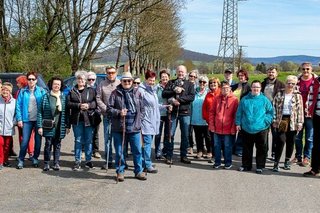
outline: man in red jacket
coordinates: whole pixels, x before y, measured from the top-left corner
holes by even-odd
[[[232,166],[232,148],[234,139],[234,135],[236,134],[235,118],[238,105],[238,100],[236,96],[232,93],[230,85],[228,81],[221,81],[221,94],[216,98],[214,100],[212,108],[209,111],[209,130],[214,133],[214,148],[215,162],[213,167],[217,169],[221,166],[221,145],[223,142],[224,148],[224,168],[229,170]]]

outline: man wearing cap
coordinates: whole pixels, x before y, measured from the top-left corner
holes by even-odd
[[[96,97],[98,107],[100,110],[103,116],[104,137],[105,153],[105,159],[107,163],[107,159],[109,156],[108,165],[105,163],[102,167],[101,169],[107,169],[108,167],[112,167],[112,147],[110,139],[111,141],[111,136],[109,136],[109,131],[110,119],[107,115],[107,106],[111,92],[116,89],[116,87],[120,84],[120,80],[116,78],[117,76],[117,71],[115,67],[110,66],[106,68],[106,70],[107,78],[98,85],[96,89],[97,94]],[[108,153],[109,151],[109,155],[108,157]]]
[[[187,157],[187,150],[189,143],[189,137],[188,139],[190,122],[191,104],[195,98],[195,91],[194,86],[191,82],[186,79],[187,72],[187,68],[183,65],[179,65],[176,70],[177,79],[170,80],[166,86],[162,94],[162,98],[167,98],[169,103],[173,105],[173,108],[171,120],[171,143],[167,138],[164,142],[164,147],[163,151],[166,158],[166,164],[172,164],[172,160],[174,144],[174,136],[176,129],[178,120],[180,124],[181,135],[181,139],[180,152],[181,162],[186,164],[190,164],[191,162]]]
[[[141,121],[141,117],[144,112],[144,108],[141,94],[138,89],[133,87],[133,79],[130,72],[124,72],[121,78],[121,84],[117,86],[115,90],[111,93],[107,107],[107,112],[111,119],[112,136],[114,140],[115,154],[116,152],[115,160],[115,164],[117,176],[117,180],[121,182],[124,181],[125,160],[123,150],[124,152],[124,145],[126,141],[130,142],[130,145],[133,157],[134,169],[135,177],[140,180],[145,180],[147,179],[143,171],[142,164],[142,147],[140,141]]]
[[[230,86],[232,86],[236,84],[237,82],[233,80],[233,73],[231,69],[227,69],[224,71],[224,75],[225,81],[228,81]]]

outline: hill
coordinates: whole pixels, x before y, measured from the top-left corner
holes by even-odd
[[[249,62],[253,64],[257,64],[263,62],[267,64],[272,64],[279,63],[282,61],[291,61],[295,63],[300,64],[307,61],[310,62],[315,65],[318,65],[320,61],[320,57],[311,56],[303,55],[295,55],[291,56],[287,56],[267,57],[256,57],[246,58]],[[217,59],[218,57],[216,56],[197,52],[181,48],[182,53],[178,60],[184,61],[185,60],[189,60],[203,62],[211,62]],[[113,48],[96,54],[95,58],[94,63],[100,63],[115,62],[117,57],[118,52],[118,48]],[[122,63],[128,61],[128,56],[124,53],[123,53],[120,60]]]

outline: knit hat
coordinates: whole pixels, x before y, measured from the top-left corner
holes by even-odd
[[[13,85],[9,82],[4,82],[2,85],[2,89],[7,89],[11,92],[9,93],[12,93]]]

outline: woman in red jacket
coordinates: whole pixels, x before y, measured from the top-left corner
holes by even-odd
[[[236,113],[238,106],[238,100],[236,96],[232,93],[230,85],[228,81],[223,81],[221,84],[221,94],[215,98],[211,109],[209,112],[209,127],[210,131],[214,133],[214,153],[215,159],[214,168],[219,168],[221,165],[221,145],[223,142],[224,148],[224,168],[229,170],[232,166],[232,154],[233,138],[236,133],[235,120]]]

